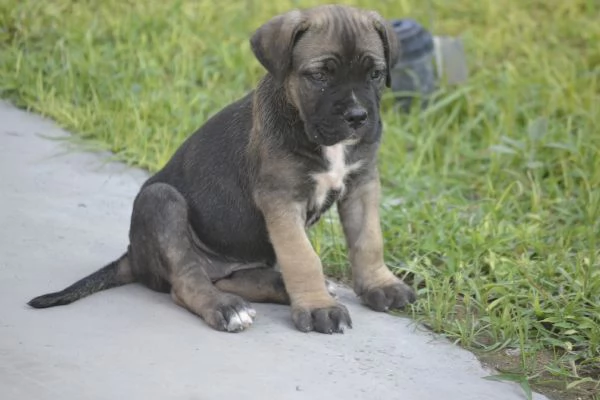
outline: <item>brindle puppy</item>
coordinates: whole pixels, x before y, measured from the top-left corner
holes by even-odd
[[[255,90],[215,115],[183,144],[164,168],[146,181],[134,202],[130,230],[130,245],[122,257],[60,292],[40,296],[28,302],[32,307],[41,308],[67,304],[97,291],[133,282],[140,282],[157,291],[170,292],[175,302],[201,317],[214,329],[233,332],[243,330],[252,324],[255,314],[248,301],[291,304],[293,322],[300,331],[341,332],[352,324],[347,309],[328,293],[320,259],[311,246],[305,230],[336,202],[348,246],[355,291],[370,308],[379,311],[403,307],[415,299],[414,291],[389,271],[384,262],[382,236],[378,211],[380,185],[377,168],[377,153],[382,131],[379,109],[381,93],[390,83],[389,70],[399,56],[395,37],[384,19],[378,13],[342,6],[322,6],[302,11],[292,11],[274,18],[258,29],[251,38],[252,51],[268,72]]]

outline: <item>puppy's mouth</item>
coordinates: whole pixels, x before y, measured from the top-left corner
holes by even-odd
[[[313,126],[312,132],[309,135],[309,139],[313,142],[319,145],[324,146],[330,146],[342,143],[348,145],[356,144],[360,140],[360,136],[357,130],[349,128],[341,131],[325,132],[317,126]]]

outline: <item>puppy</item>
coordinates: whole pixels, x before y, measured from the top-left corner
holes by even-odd
[[[306,230],[336,203],[348,248],[355,293],[374,311],[401,308],[415,300],[415,293],[385,266],[379,213],[380,183],[377,167],[377,154],[383,130],[379,110],[382,92],[390,83],[390,70],[398,56],[398,46],[389,24],[376,12],[331,4],[304,10],[296,10],[274,17],[255,32],[250,40],[252,51],[267,72],[254,91],[217,113],[183,143],[166,165],[144,183],[133,204],[128,250],[120,258],[59,292],[39,296],[28,303],[35,309],[67,304],[95,292],[133,282],[141,282],[153,290],[170,293],[176,303],[202,318],[211,328],[235,333],[250,327],[256,314],[248,302],[271,302],[291,305],[291,318],[300,332],[340,333],[352,324],[347,308],[335,300],[328,291],[320,259],[309,242]]]

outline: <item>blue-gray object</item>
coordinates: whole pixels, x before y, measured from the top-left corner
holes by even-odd
[[[432,35],[419,23],[411,19],[396,19],[390,21],[398,38],[400,49],[400,56],[398,61],[392,69],[391,74],[392,91],[396,93],[396,100],[400,108],[405,111],[409,111],[415,98],[420,98],[422,108],[427,106],[430,94],[434,91],[437,85],[437,80],[434,65],[434,45]]]

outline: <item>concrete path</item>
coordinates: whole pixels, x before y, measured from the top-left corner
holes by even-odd
[[[236,335],[211,331],[198,318],[173,304],[168,296],[133,285],[102,292],[65,307],[34,311],[25,304],[31,297],[63,288],[121,254],[126,246],[131,203],[145,173],[111,162],[97,154],[66,153],[64,143],[39,137],[39,133],[57,138],[67,135],[52,123],[0,102],[0,400],[110,399],[147,400],[277,399],[498,400],[525,399],[517,385],[483,380],[490,372],[483,369],[473,355],[415,326],[410,320],[373,312],[361,306],[350,292],[342,289],[341,297],[351,311],[355,327],[343,335],[302,334],[293,329],[287,306],[256,305],[258,316],[250,330]]]

